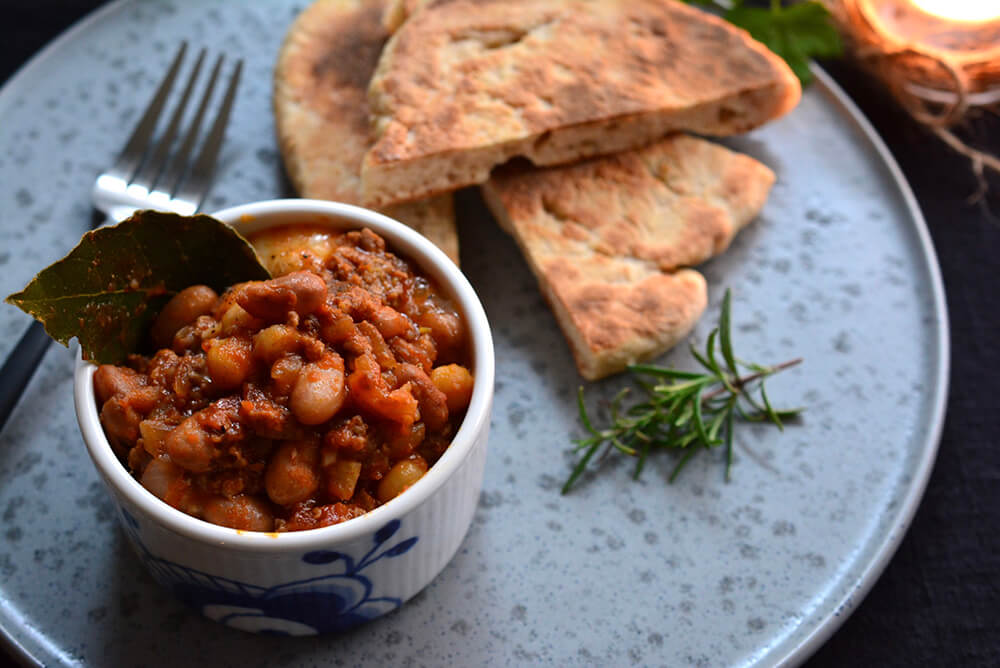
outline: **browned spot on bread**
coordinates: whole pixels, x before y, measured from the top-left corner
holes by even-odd
[[[374,71],[383,47],[389,36],[381,22],[382,8],[379,3],[359,8],[354,21],[332,24],[329,33],[323,35],[328,50],[317,58],[313,69],[315,77],[326,80],[334,87],[345,86],[361,91],[365,90]]]
[[[287,34],[275,68],[274,109],[279,145],[292,183],[301,196],[361,204],[360,171],[362,159],[374,142],[368,110],[366,89],[389,33],[382,23],[385,0],[319,0],[308,7],[295,21]],[[441,247],[453,260],[458,261],[458,243],[451,196],[447,195],[382,210],[387,214],[415,228]]]

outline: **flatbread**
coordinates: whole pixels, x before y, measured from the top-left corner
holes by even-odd
[[[410,15],[416,11],[422,6],[428,3],[429,0],[388,0],[383,13],[383,24],[387,32],[390,34],[394,33]]]
[[[705,279],[690,268],[724,251],[738,231],[756,217],[765,202],[775,177],[770,169],[753,159],[704,140],[678,133],[645,148],[562,167],[540,169],[511,164],[497,171],[481,190],[496,219],[517,241],[570,344],[581,375],[590,381],[623,370],[627,364],[659,355],[687,335],[706,307]]]
[[[642,146],[677,129],[712,135],[743,133],[792,109],[800,97],[799,82],[784,61],[741,30],[716,17],[677,2],[661,0],[521,0],[514,5],[507,0],[432,0],[414,8],[406,0],[396,3],[407,16],[384,49],[369,88],[369,105],[378,138],[362,164],[362,196],[370,206],[405,201],[487,180],[491,169],[515,156],[525,156],[537,165],[555,165]]]
[[[361,205],[360,168],[363,157],[375,141],[370,129],[366,99],[367,86],[389,32],[381,24],[386,0],[319,0],[302,12],[288,31],[275,68],[273,104],[280,149],[292,184],[301,196]],[[459,256],[453,201],[450,194],[380,210],[384,213],[412,227],[432,241],[457,263]]]

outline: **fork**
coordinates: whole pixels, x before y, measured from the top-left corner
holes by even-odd
[[[138,209],[155,209],[189,215],[197,211],[209,190],[213,170],[222,142],[240,79],[243,61],[237,61],[217,113],[196,157],[190,162],[224,59],[221,55],[216,60],[199,103],[178,147],[171,158],[171,149],[176,142],[186,110],[204,61],[207,50],[201,50],[166,126],[158,140],[154,141],[155,130],[187,51],[187,42],[182,42],[164,78],[112,167],[98,176],[92,191],[93,206],[105,216],[101,224],[123,221]],[[51,342],[40,321],[33,321],[0,368],[0,432]]]

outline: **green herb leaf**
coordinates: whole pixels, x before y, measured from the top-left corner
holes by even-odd
[[[601,444],[601,441],[593,442],[582,441],[579,447],[588,449],[585,454],[575,466],[569,478],[562,488],[562,494],[567,493],[572,486],[585,470],[589,462]]]
[[[99,363],[119,363],[130,353],[139,350],[155,317],[166,302],[180,290],[191,285],[206,284],[220,291],[236,282],[266,279],[270,276],[249,243],[230,226],[206,215],[186,217],[171,213],[140,211],[122,223],[88,232],[68,255],[40,272],[22,291],[8,296],[5,300],[41,321],[50,337],[65,345],[74,337],[79,338],[84,358]]]
[[[760,394],[762,399],[766,414],[769,420],[777,426],[779,430],[783,430],[783,424],[779,416],[771,404],[766,393],[763,381],[760,386]]]
[[[731,337],[731,318],[730,314],[731,306],[731,292],[727,289],[724,294],[720,314],[719,328],[720,334],[720,345],[722,352],[730,373],[735,376],[739,374],[736,360],[733,353]]]
[[[819,2],[809,1],[781,8],[780,3],[773,3],[770,9],[754,8],[739,6],[730,9],[723,14],[725,19],[746,30],[755,38],[783,58],[805,86],[812,80],[809,64],[810,59],[816,57],[838,57],[842,52],[842,42],[831,20],[830,12]]]
[[[582,387],[577,395],[580,420],[591,436],[576,442],[578,451],[585,451],[573,468],[562,490],[566,494],[583,474],[597,450],[604,446],[606,455],[616,452],[638,458],[632,478],[638,479],[650,456],[657,450],[684,451],[668,479],[672,482],[697,451],[723,446],[725,450],[725,479],[729,481],[733,458],[733,432],[737,417],[745,421],[769,421],[781,428],[783,421],[795,416],[802,409],[776,410],[764,390],[764,379],[801,362],[798,358],[771,367],[740,361],[733,353],[731,337],[730,294],[727,289],[721,308],[720,324],[709,336],[704,354],[691,347],[692,356],[706,369],[704,373],[682,371],[651,365],[633,365],[628,368],[646,396],[623,411],[621,405],[626,395],[624,390],[618,393],[611,403],[611,425],[602,429],[595,428],[587,412]],[[717,341],[729,370],[723,369],[714,356]],[[643,375],[658,378],[655,384],[644,382]],[[739,377],[737,364],[751,372]]]
[[[701,378],[703,374],[650,365],[638,364],[640,365],[629,365],[626,369],[632,372],[663,376],[671,378],[682,379],[696,379]]]
[[[597,437],[598,433],[591,423],[588,417],[584,401],[584,389],[581,385],[578,389],[578,393],[577,397],[578,401],[578,408],[581,421],[588,432]]]
[[[694,424],[695,432],[699,441],[707,446],[711,446],[713,443],[707,432],[703,417],[702,406],[702,399],[703,395],[700,388],[696,393],[692,403],[694,419]]]
[[[725,19],[737,26],[748,31],[757,41],[761,42],[786,61],[803,85],[809,84],[813,78],[808,66],[811,58],[839,57],[843,50],[842,42],[827,8],[816,0],[803,1],[784,8],[779,0],[771,0],[769,8],[744,7],[742,0],[681,0],[687,3],[720,11]]]

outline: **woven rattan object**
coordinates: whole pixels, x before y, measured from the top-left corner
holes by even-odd
[[[925,12],[908,0],[828,0],[827,4],[844,35],[850,53],[885,84],[891,93],[914,119],[926,125],[951,147],[969,158],[981,183],[984,168],[1000,172],[1000,159],[995,155],[972,147],[957,137],[952,130],[963,122],[984,111],[995,113],[1000,105],[1000,6],[996,18],[980,21],[950,20]]]

